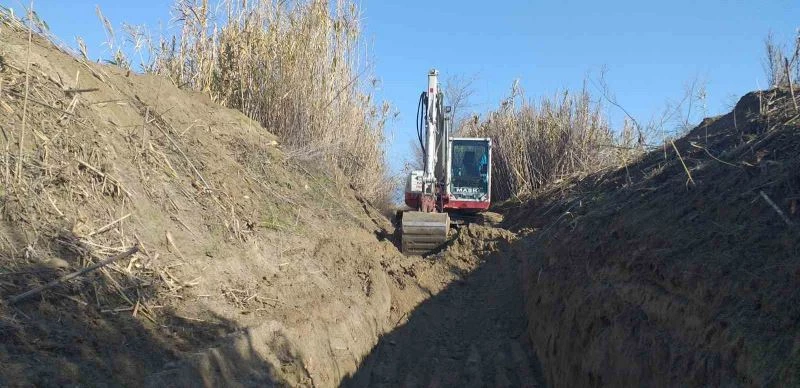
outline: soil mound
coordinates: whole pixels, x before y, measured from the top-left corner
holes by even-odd
[[[565,183],[507,213],[507,226],[538,231],[521,238],[518,252],[526,257],[526,301],[530,335],[551,386],[800,386],[800,190],[800,115],[788,90],[773,90],[745,95],[730,114],[706,120],[681,139],[645,156],[641,161],[623,169]]]
[[[391,224],[347,185],[324,160],[305,162],[289,159],[274,136],[237,111],[222,108],[202,95],[183,91],[164,78],[133,74],[112,66],[102,66],[71,56],[35,34],[30,45],[27,33],[6,20],[0,31],[0,268],[0,385],[168,386],[333,386],[352,371],[381,335],[427,295],[413,275],[396,268],[423,261],[419,258],[403,258],[386,236],[392,235]],[[12,305],[8,298],[137,245],[141,252]]]

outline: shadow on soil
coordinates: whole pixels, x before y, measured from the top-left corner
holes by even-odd
[[[97,308],[94,301],[88,303],[78,298],[74,288],[93,287],[91,283],[102,285],[102,278],[98,277],[52,290],[13,306],[0,302],[0,386],[231,386],[231,382],[247,386],[280,386],[289,384],[274,377],[276,368],[257,353],[249,332],[244,331],[232,322],[218,316],[205,316],[202,321],[182,317],[171,311],[159,311],[155,319],[157,323],[131,317],[131,311],[114,312]],[[12,276],[0,273],[0,300],[4,300],[39,277],[43,280],[55,275],[38,273]],[[239,339],[235,348],[226,345],[233,335]]]
[[[0,386],[211,386],[230,385],[231,380],[246,386],[261,386],[288,385],[274,376],[275,367],[262,359],[255,351],[249,334],[244,334],[248,346],[236,348],[237,352],[203,352],[217,342],[239,331],[231,322],[218,318],[212,322],[194,322],[167,313],[160,318],[168,324],[158,328],[143,324],[130,316],[109,314],[54,297],[48,297],[5,311],[11,317],[0,319],[0,362],[3,366],[0,376]],[[201,362],[180,363],[180,359],[194,359]],[[71,304],[68,309],[55,304]]]
[[[528,340],[522,288],[521,264],[511,252],[510,244],[503,242],[499,250],[486,256],[479,267],[418,306],[408,317],[408,321],[383,337],[354,374],[345,378],[342,383],[343,387],[443,386],[540,386],[540,370]]]

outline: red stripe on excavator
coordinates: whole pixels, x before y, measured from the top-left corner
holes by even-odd
[[[463,210],[484,211],[489,209],[490,205],[490,201],[463,201],[448,199],[446,199],[444,203],[444,210]],[[420,193],[411,193],[405,192],[405,204],[412,209],[417,209],[419,206]]]
[[[451,209],[474,210],[488,210],[490,206],[490,201],[468,201],[448,200],[444,205],[444,209]]]

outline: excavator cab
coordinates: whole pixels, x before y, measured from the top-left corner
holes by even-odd
[[[452,138],[449,140],[447,190],[447,201],[443,204],[444,209],[460,209],[468,211],[480,211],[488,209],[490,196],[491,180],[491,140],[487,138]]]

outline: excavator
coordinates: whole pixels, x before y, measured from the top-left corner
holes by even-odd
[[[398,213],[401,239],[401,250],[406,255],[429,255],[443,247],[447,240],[452,220],[457,219],[463,220],[489,209],[491,193],[491,138],[479,138],[451,137],[452,123],[452,108],[444,105],[444,96],[439,87],[437,69],[431,69],[428,75],[428,87],[420,96],[417,114],[417,134],[423,157],[423,170],[411,171],[406,182],[404,203],[411,209]]]

